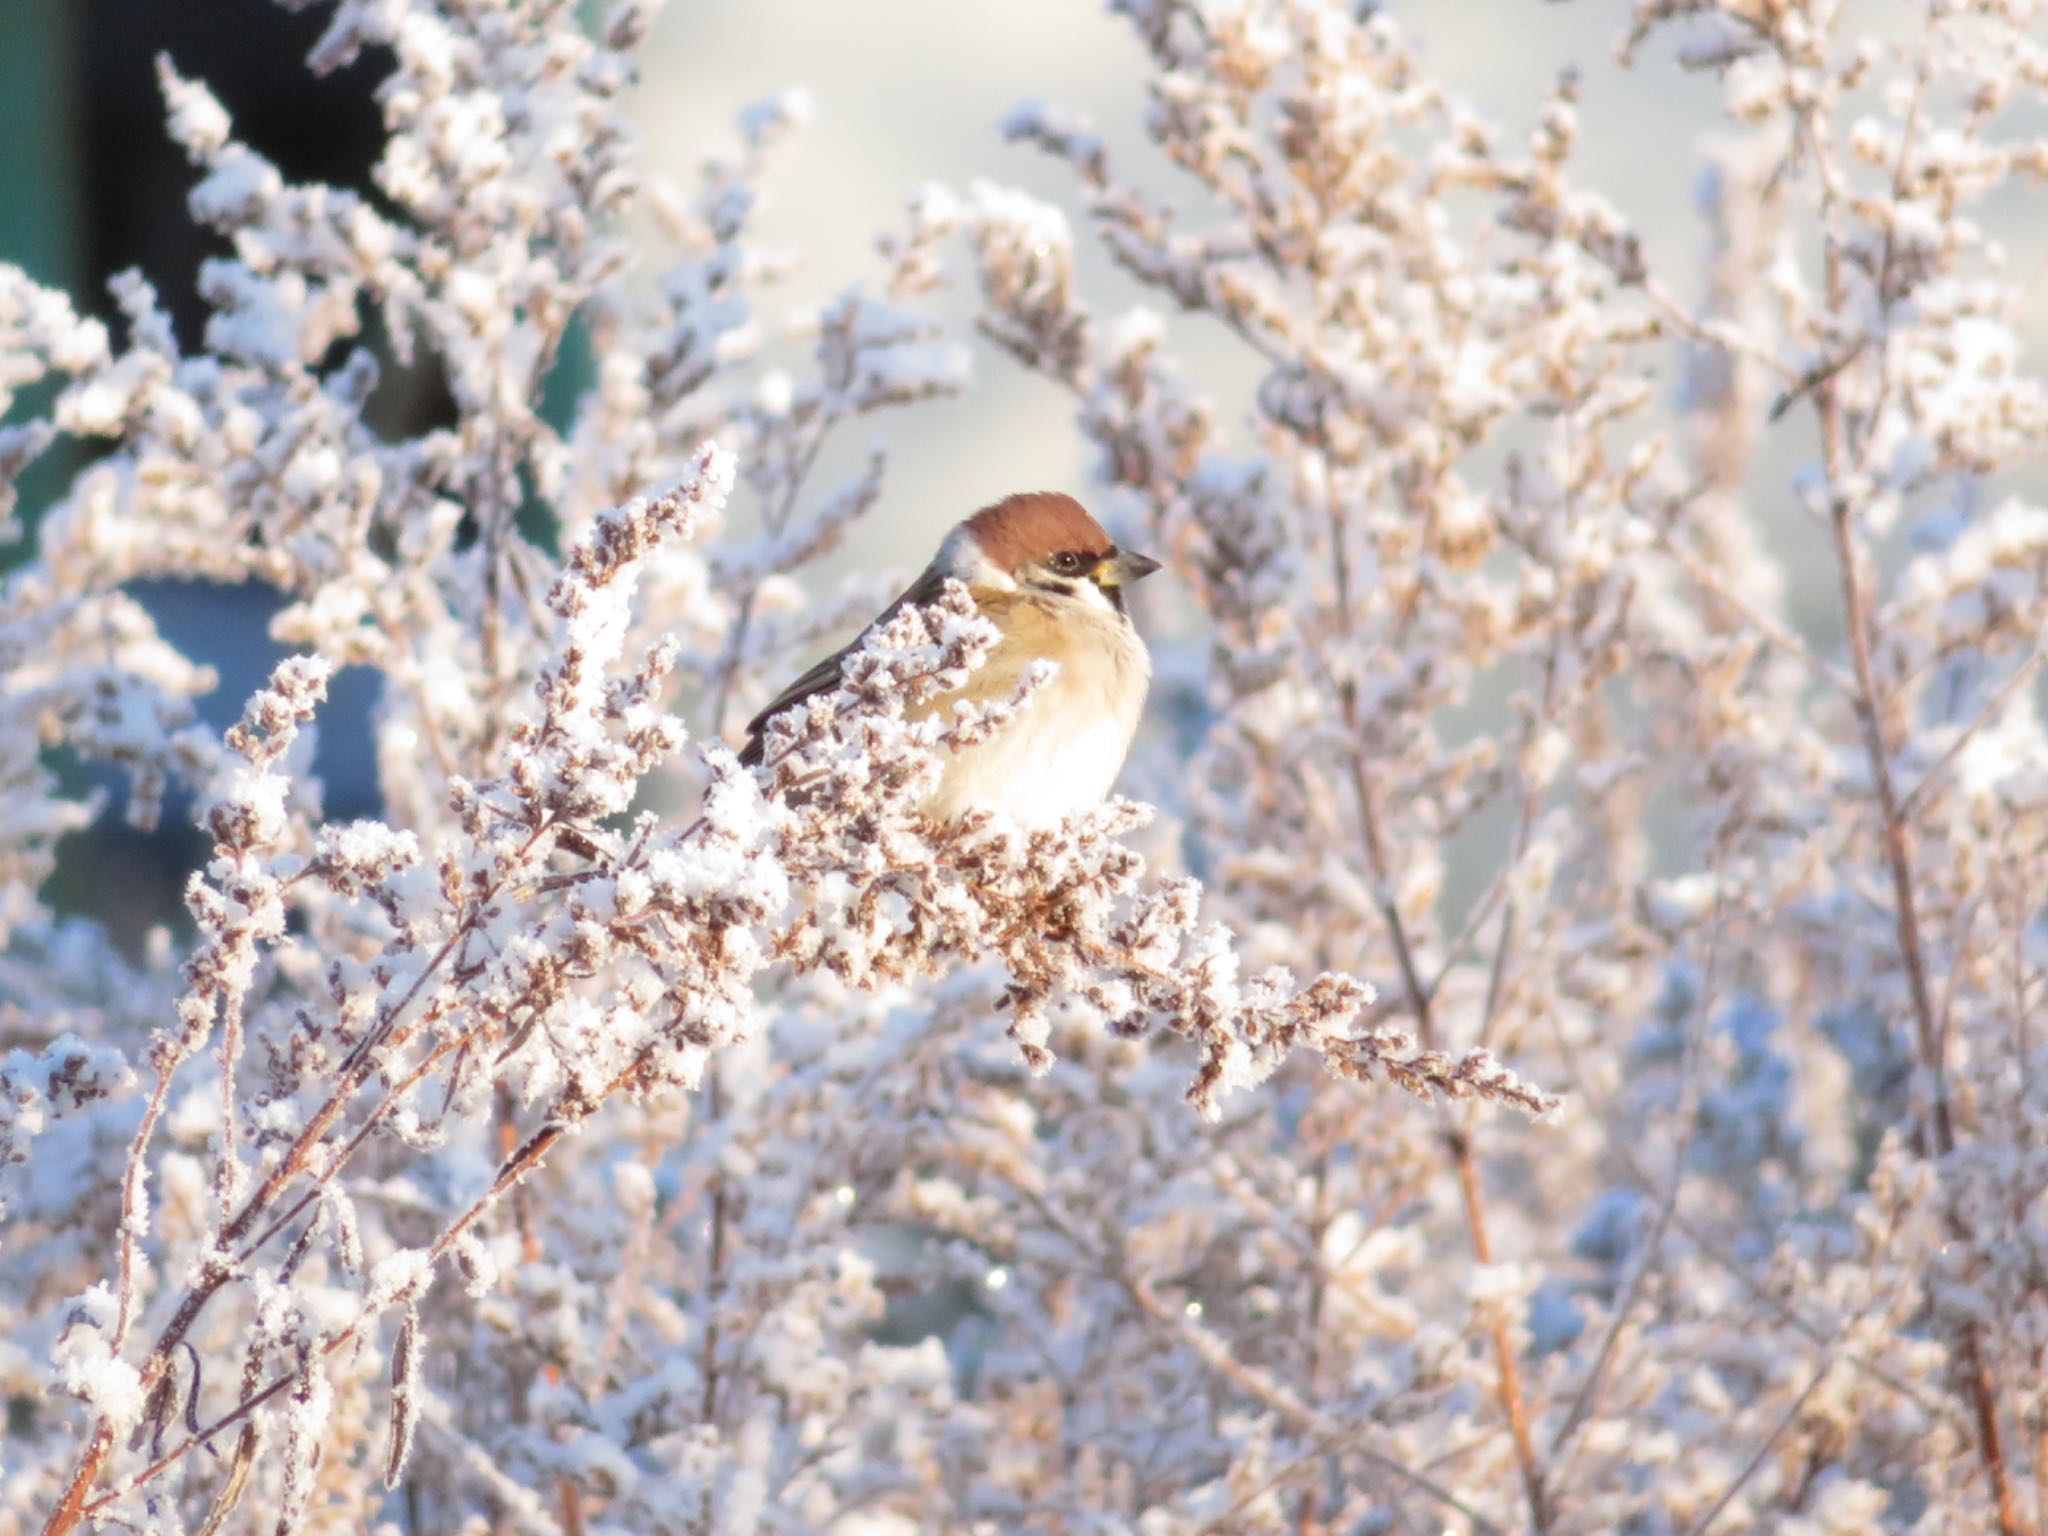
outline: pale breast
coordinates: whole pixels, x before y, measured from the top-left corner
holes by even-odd
[[[977,806],[1001,810],[1025,827],[1042,827],[1106,798],[1128,753],[1149,684],[1150,660],[1134,629],[1121,615],[1093,605],[1020,594],[1000,594],[983,602],[984,609],[1003,627],[1006,636],[964,692],[971,699],[1006,698],[1014,692],[1033,661],[1043,657],[1059,663],[1059,672],[1013,723],[986,742],[954,756],[926,812],[945,820]]]

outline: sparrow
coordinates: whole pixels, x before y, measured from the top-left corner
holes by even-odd
[[[867,635],[907,606],[934,602],[948,580],[961,582],[1001,636],[992,652],[961,688],[927,701],[913,716],[949,709],[955,701],[996,702],[1012,697],[1034,661],[1057,662],[1057,672],[1018,716],[986,740],[947,757],[937,789],[921,810],[935,821],[950,821],[975,808],[995,809],[1026,828],[1047,826],[1106,797],[1124,761],[1139,719],[1151,675],[1150,657],[1125,608],[1124,588],[1159,569],[1159,561],[1119,549],[1081,503],[1061,493],[1014,494],[973,514],[951,530],[925,571],[849,645],[806,671],[750,721],[739,761],[752,767],[762,760],[765,728],[778,714],[838,684],[842,666]]]

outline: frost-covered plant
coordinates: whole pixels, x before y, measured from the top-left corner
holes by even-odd
[[[146,286],[121,283],[122,340],[0,271],[0,389],[59,379],[55,416],[0,435],[0,486],[62,430],[112,444],[39,524],[36,556],[0,591],[0,1039],[1,1375],[0,1528],[778,1531],[1833,1533],[2033,1530],[2048,1494],[2048,1049],[2037,1038],[2048,812],[2037,676],[2048,603],[2048,517],[2015,473],[2048,438],[2048,403],[2022,358],[1993,201],[2048,171],[2035,6],[1931,3],[1889,41],[1832,2],[1641,4],[1621,53],[1719,76],[1729,121],[1706,153],[1704,270],[1661,271],[1627,216],[1577,184],[1571,81],[1513,143],[1446,91],[1389,18],[1314,0],[1122,0],[1153,69],[1146,131],[1196,196],[1184,213],[1141,191],[1084,122],[1027,105],[1006,126],[1071,165],[1108,254],[1167,304],[1241,340],[1257,374],[1240,398],[1174,363],[1167,319],[1086,307],[1067,214],[1000,187],[921,193],[882,277],[809,318],[815,379],[761,372],[753,300],[781,267],[747,235],[753,190],[801,103],[752,111],[688,200],[642,182],[618,102],[650,13],[628,5],[591,39],[568,4],[343,0],[315,63],[387,44],[385,203],[283,183],[198,88],[165,71],[174,129],[202,171],[194,211],[229,236],[202,351],[184,356]],[[880,495],[881,463],[822,491],[812,469],[841,425],[964,386],[959,354],[917,309],[968,260],[987,337],[1072,393],[1113,514],[1145,525],[1190,599],[1130,781],[1163,802],[1147,850],[1198,877],[1150,875],[1128,845],[1145,813],[1120,801],[1043,834],[908,815],[939,751],[996,723],[912,709],[974,665],[988,634],[958,593],[875,634],[836,695],[776,728],[758,776],[715,743],[782,672],[882,594],[808,608],[791,576]],[[192,948],[130,961],[37,904],[56,839],[93,812],[58,795],[39,742],[125,765],[137,819],[188,783],[213,852],[191,886]],[[122,589],[152,574],[264,581],[289,596],[276,633],[298,649],[223,743],[194,728],[189,699],[208,685]],[[325,819],[307,738],[336,665],[377,669],[380,821]],[[456,424],[395,442],[369,431],[377,338],[447,373]],[[596,377],[565,430],[538,409],[572,324],[590,337]],[[1788,599],[1802,534],[1826,571],[1834,618],[1802,628]],[[1543,1104],[1492,1052],[1572,1096],[1541,1126],[1460,1100]],[[560,527],[560,560],[520,532],[530,504]],[[653,212],[665,255],[629,243],[632,212]],[[1435,1096],[1420,1113],[1360,1078]]]
[[[1582,1114],[1533,1140],[1505,1121],[1382,1119],[1305,1077],[1285,1117],[1234,1120],[1161,1192],[1063,1184],[1043,1215],[1076,1256],[1033,1273],[1087,1337],[1153,1335],[1210,1400],[1188,1411],[1174,1471],[1125,1443],[1081,1498],[1155,1530],[2031,1531],[2048,1487],[2048,1319],[2039,891],[2048,810],[2036,682],[2048,593],[2048,518],[2010,474],[2048,445],[2048,404],[2013,331],[2023,294],[1976,210],[2048,172],[2048,142],[2029,135],[2048,76],[2036,5],[1929,3],[1894,41],[1858,36],[1864,13],[1838,4],[1641,4],[1621,62],[1660,46],[1723,80],[1729,127],[1708,151],[1706,281],[1656,270],[1625,213],[1574,184],[1575,85],[1552,91],[1525,143],[1510,143],[1437,84],[1389,16],[1302,0],[1119,3],[1154,62],[1146,130],[1200,196],[1184,211],[1141,192],[1086,123],[1047,105],[1018,108],[1007,129],[1069,164],[1109,256],[1163,300],[1240,338],[1259,372],[1245,399],[1220,403],[1175,365],[1156,313],[1098,317],[1083,303],[1067,215],[999,188],[925,198],[922,223],[972,240],[989,337],[1073,393],[1104,478],[1144,518],[1208,620],[1184,820],[1225,914],[1272,958],[1387,978],[1383,1008],[1430,1044],[1495,1046],[1575,1087]],[[968,1232],[1057,1180],[1064,1146],[1041,1131],[959,1178]],[[1801,634],[1786,613],[1785,523],[1817,532],[1838,601],[1832,633]],[[1039,1112],[1138,1142],[1155,1124],[1106,1087],[1061,1073],[1079,1100]],[[1122,1332],[1067,1300],[1077,1268],[1123,1292]],[[1067,1444],[1111,1402],[1054,1371]],[[1804,463],[1789,489],[1763,467],[1787,442]]]
[[[1075,1053],[1149,1065],[1185,1149],[1299,1053],[1349,1086],[1386,1080],[1426,1098],[1552,1106],[1479,1047],[1454,1056],[1370,1010],[1374,989],[1327,964],[1295,974],[1200,915],[1194,880],[1153,877],[1122,839],[1147,813],[1121,801],[1028,836],[985,815],[938,827],[915,815],[942,755],[1033,702],[918,717],[985,655],[993,634],[960,590],[873,633],[833,694],[773,730],[758,774],[717,743],[716,727],[823,628],[788,578],[878,498],[882,463],[823,493],[810,473],[839,426],[961,387],[961,354],[904,304],[934,282],[936,228],[894,242],[885,299],[853,290],[809,319],[816,381],[748,375],[761,339],[750,300],[779,270],[746,236],[753,183],[799,104],[752,110],[689,202],[642,183],[618,102],[650,13],[627,4],[591,37],[573,5],[342,0],[313,66],[388,48],[381,200],[282,180],[199,85],[161,69],[172,129],[200,172],[192,211],[231,243],[200,275],[211,318],[187,354],[146,282],[119,281],[120,337],[14,271],[0,271],[0,389],[53,381],[55,408],[0,437],[4,483],[64,433],[106,450],[37,523],[35,555],[0,589],[0,730],[10,798],[1,826],[0,1211],[8,1220],[0,1372],[10,1403],[0,1528],[355,1529],[388,1518],[534,1529],[827,1528],[874,1506],[942,1523],[989,1497],[938,1432],[960,1407],[954,1364],[934,1345],[889,1344],[877,1260],[916,1229],[933,1234],[899,1291],[943,1308],[968,1251],[947,1236],[946,1147],[916,1134],[1024,1104]],[[41,746],[126,767],[129,818],[147,825],[182,783],[211,850],[187,887],[191,943],[132,963],[38,902],[59,838],[94,812],[63,798]],[[169,647],[125,588],[149,576],[263,582],[287,597],[273,633],[294,648],[222,741],[195,727],[190,701],[212,681]],[[379,820],[328,820],[309,747],[330,676],[343,665],[378,671]],[[370,429],[384,347],[447,378],[454,423],[394,441]],[[564,429],[539,408],[573,325],[589,338],[597,376]],[[623,230],[653,211],[672,257],[650,280]],[[727,506],[743,480],[760,531],[730,536]],[[560,536],[561,559],[521,530],[536,506]],[[676,692],[708,722],[689,761]],[[991,1431],[1017,1411],[991,1379]]]

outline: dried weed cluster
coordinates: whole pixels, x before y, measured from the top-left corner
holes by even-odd
[[[812,377],[763,370],[756,304],[783,269],[749,234],[753,192],[802,103],[764,105],[685,197],[643,179],[620,105],[652,8],[628,2],[592,37],[568,0],[340,0],[314,66],[388,47],[382,201],[282,181],[200,86],[163,71],[172,129],[202,173],[192,207],[234,250],[206,267],[204,349],[184,353],[146,284],[120,284],[121,337],[0,268],[0,405],[54,380],[54,409],[0,426],[0,498],[60,433],[101,444],[0,591],[0,1391],[0,1530],[206,1531],[1398,1533],[2026,1532],[2048,1521],[2048,1048],[2039,1040],[2048,795],[2036,678],[2048,608],[2048,514],[2025,498],[2048,413],[2013,326],[2024,294],[1976,211],[2048,171],[2036,6],[1935,0],[1889,41],[1842,3],[1640,4],[1620,66],[1712,71],[1729,121],[1709,152],[1705,269],[1659,272],[1625,214],[1575,184],[1572,83],[1511,143],[1443,89],[1388,19],[1310,0],[1121,0],[1153,64],[1147,131],[1196,193],[1186,213],[1141,194],[1084,122],[1035,105],[1006,126],[1071,166],[1086,224],[1162,306],[1226,328],[1261,361],[1242,408],[1185,376],[1161,315],[1087,307],[1066,212],[994,186],[919,194],[877,280],[809,317]],[[812,608],[792,578],[881,496],[880,456],[844,486],[813,483],[834,434],[966,385],[935,301],[971,272],[986,336],[1072,393],[1114,511],[1148,526],[1199,620],[1163,650],[1162,731],[1133,771],[1163,801],[1165,877],[1122,841],[1148,813],[1119,801],[1045,834],[907,815],[940,752],[1032,700],[941,723],[904,712],[977,664],[990,635],[961,592],[876,634],[836,694],[776,731],[759,775],[716,743],[719,729],[880,594]],[[133,962],[39,903],[58,840],[97,812],[59,792],[42,747],[123,766],[139,823],[187,786],[213,851],[189,887],[190,948]],[[129,584],[163,575],[272,585],[289,659],[222,741],[193,724],[206,675],[160,638]],[[381,821],[326,819],[308,742],[339,666],[376,669]],[[455,424],[395,441],[368,426],[383,347],[446,372]],[[1838,594],[1839,641],[1792,622],[1779,526],[1808,531]],[[539,405],[572,325],[589,337],[596,379],[564,428]],[[1790,433],[1805,465],[1788,488],[1760,467]],[[560,560],[521,529],[536,504],[560,531]],[[626,214],[652,214],[663,249],[630,245]],[[693,809],[647,810],[658,777]]]

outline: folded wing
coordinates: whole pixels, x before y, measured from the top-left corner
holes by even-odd
[[[859,648],[869,634],[886,625],[907,605],[924,605],[938,600],[947,577],[936,568],[928,568],[910,587],[897,597],[852,643],[819,662],[800,675],[747,724],[747,739],[739,754],[743,766],[757,766],[762,762],[766,727],[771,720],[784,711],[838,685],[845,660]]]

